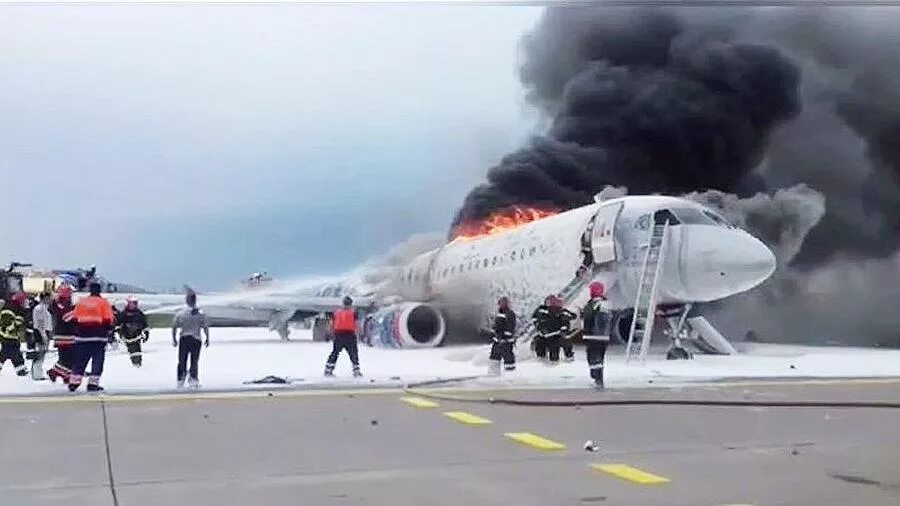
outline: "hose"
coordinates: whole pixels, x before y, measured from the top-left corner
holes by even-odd
[[[434,380],[404,385],[403,392],[433,400],[469,403],[537,407],[574,407],[607,406],[698,406],[721,407],[769,407],[792,408],[859,408],[882,409],[900,409],[900,402],[882,401],[798,401],[732,400],[674,399],[595,399],[573,400],[529,400],[495,397],[465,397],[418,390],[422,388],[450,385],[476,379],[481,376],[470,376],[454,378]]]

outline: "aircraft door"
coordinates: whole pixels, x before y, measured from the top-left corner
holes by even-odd
[[[591,236],[591,247],[594,263],[600,265],[611,262],[616,260],[616,254],[614,230],[616,222],[623,207],[623,203],[619,202],[602,206],[598,211],[593,220],[593,228]]]

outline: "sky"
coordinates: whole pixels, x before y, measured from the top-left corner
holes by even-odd
[[[4,183],[0,220],[0,262],[24,261],[47,267],[97,266],[102,276],[155,289],[178,288],[183,282],[207,289],[230,287],[251,272],[265,270],[278,278],[341,272],[418,232],[445,231],[467,191],[484,178],[485,170],[523,142],[538,124],[517,79],[520,37],[538,20],[540,8],[465,6],[171,5],[0,5],[0,179]]]

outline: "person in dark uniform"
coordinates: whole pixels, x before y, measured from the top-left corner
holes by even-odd
[[[498,311],[494,318],[492,330],[492,345],[489,358],[490,362],[489,369],[489,375],[500,375],[501,360],[506,371],[514,371],[516,367],[513,350],[515,343],[516,321],[516,314],[510,307],[509,299],[505,296],[498,299]]]
[[[584,333],[583,337],[591,377],[598,388],[604,388],[604,377],[605,355],[610,339],[613,317],[612,313],[605,305],[605,286],[599,282],[595,282],[590,285],[590,299],[582,311]]]
[[[551,315],[556,315],[560,332],[558,337],[554,342],[562,349],[564,360],[570,362],[574,362],[574,346],[572,340],[574,336],[572,329],[572,322],[579,317],[576,314],[570,311],[563,306],[563,300],[561,296],[555,295],[552,300],[551,311]],[[558,348],[555,352],[556,360],[553,359],[553,351],[551,348],[551,362],[557,362],[559,355]]]
[[[539,360],[546,360],[548,347],[548,333],[551,332],[549,325],[550,321],[549,317],[552,295],[545,298],[544,304],[540,305],[532,314],[532,320],[536,331],[533,340],[533,349],[536,355]]]
[[[21,351],[21,343],[24,339],[27,331],[26,304],[27,295],[23,292],[16,292],[0,311],[0,370],[7,360],[11,361],[18,376],[27,376],[27,371],[23,355]]]
[[[333,376],[334,369],[341,350],[346,350],[353,366],[353,377],[362,377],[359,365],[356,329],[357,329],[356,316],[355,312],[352,307],[353,300],[349,297],[343,297],[343,308],[334,312],[332,323],[333,343],[333,349],[327,360],[324,374],[327,378]]]
[[[149,326],[145,314],[139,309],[138,300],[134,297],[128,297],[125,309],[117,314],[117,326],[120,337],[126,346],[132,364],[136,367],[142,367],[142,343],[147,341],[149,337]]]
[[[52,316],[54,333],[52,338],[57,349],[58,358],[56,363],[47,374],[54,384],[58,378],[67,384],[71,373],[74,358],[73,354],[74,338],[76,331],[74,320],[74,306],[72,302],[72,288],[66,284],[61,284],[57,290],[56,300],[50,305],[50,312]]]
[[[577,316],[563,307],[561,298],[551,294],[545,300],[545,304],[541,306],[534,312],[533,317],[537,331],[535,350],[538,358],[542,359],[548,355],[550,364],[558,364],[560,348],[563,344],[563,339],[569,334],[572,320]]]

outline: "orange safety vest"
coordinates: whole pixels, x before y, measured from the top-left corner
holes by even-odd
[[[340,309],[334,313],[333,324],[333,330],[336,332],[356,332],[356,320],[354,311],[351,309]]]
[[[72,312],[75,321],[80,325],[96,326],[111,325],[114,323],[114,317],[110,303],[104,298],[97,296],[89,296],[79,301]]]

